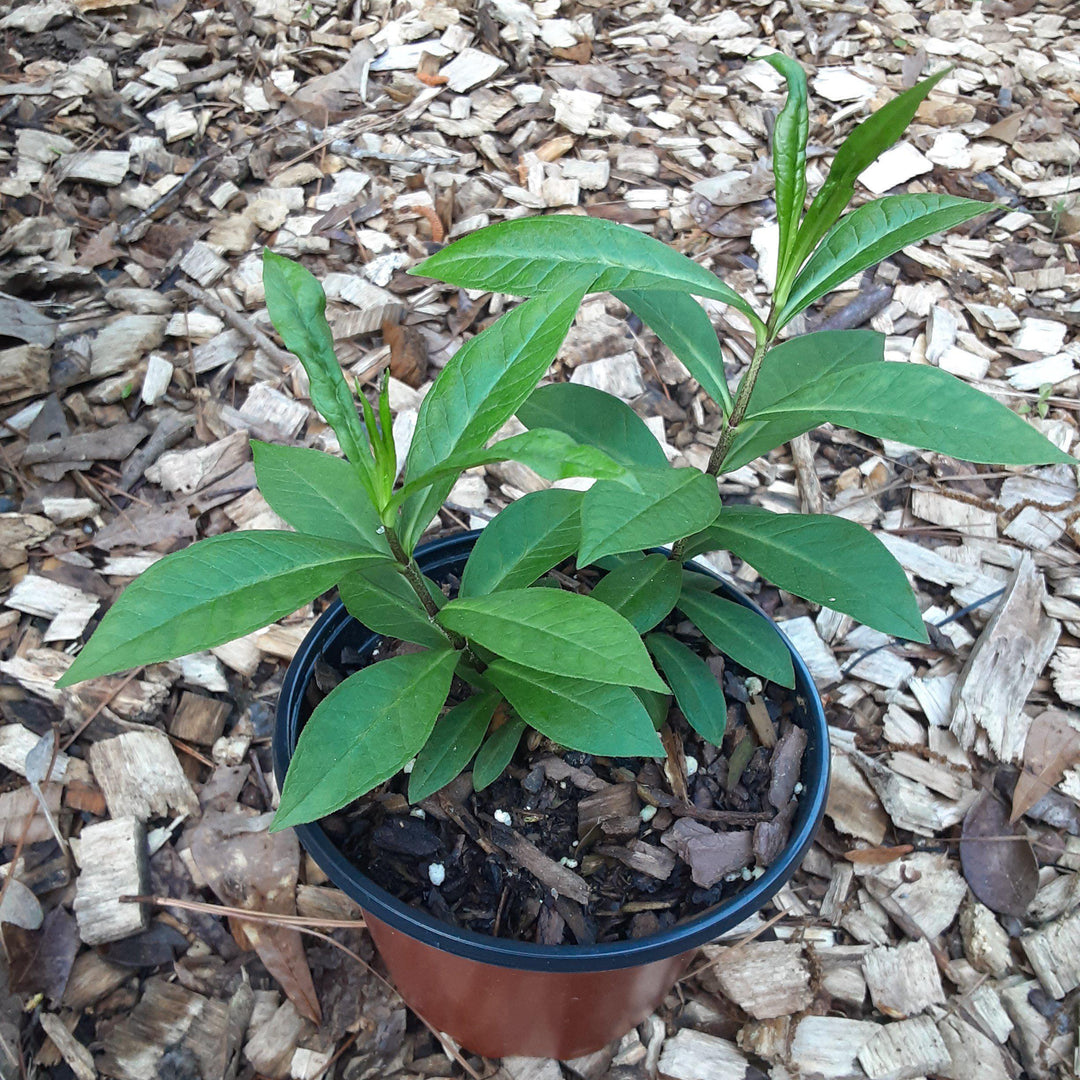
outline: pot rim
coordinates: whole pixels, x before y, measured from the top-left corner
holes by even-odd
[[[442,922],[426,912],[403,902],[365,876],[337,847],[318,821],[294,826],[299,841],[329,878],[361,907],[396,930],[434,947],[477,962],[526,970],[564,972],[619,969],[642,965],[692,950],[736,926],[768,902],[792,875],[812,843],[825,809],[830,769],[828,729],[821,700],[806,664],[782,630],[770,619],[790,652],[795,672],[795,692],[805,699],[809,739],[803,766],[804,786],[792,833],[779,858],[759,877],[729,899],[662,932],[641,938],[585,945],[545,945],[489,936]],[[307,634],[286,671],[278,701],[272,745],[274,775],[280,788],[295,746],[300,706],[312,666],[353,620],[339,600],[334,600]],[[419,548],[416,555],[429,577],[467,554],[480,533],[476,530],[443,537]],[[708,567],[692,559],[693,568],[719,581],[728,596],[769,619],[754,602]],[[380,637],[372,632],[363,645]]]

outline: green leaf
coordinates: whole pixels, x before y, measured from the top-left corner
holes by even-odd
[[[722,583],[710,575],[684,567],[682,582],[682,589],[695,589],[707,592],[716,592]]]
[[[259,490],[274,511],[298,531],[310,535],[339,540],[389,555],[389,550],[378,514],[372,501],[349,463],[332,455],[308,448],[279,446],[252,439],[254,463]]]
[[[777,320],[777,328],[781,327],[802,310],[843,282],[906,246],[993,209],[992,204],[946,195],[926,193],[890,196],[867,203],[840,219],[824,239],[793,283],[790,294]]]
[[[778,280],[777,295],[781,304],[785,300],[792,279],[822,238],[838,219],[851,200],[857,177],[882,153],[897,141],[913,117],[918,107],[937,83],[950,69],[946,68],[899,95],[859,124],[840,147],[833,160],[829,173],[800,226],[789,264],[789,271]]]
[[[661,729],[666,721],[670,710],[672,695],[668,694],[659,694],[653,691],[640,688],[633,688],[636,695],[642,703],[648,714],[655,730]]]
[[[647,632],[670,613],[678,599],[681,586],[682,570],[679,563],[660,553],[651,553],[642,560],[621,566],[605,575],[591,592],[591,597],[602,602],[627,619],[639,634]]]
[[[293,612],[337,583],[349,571],[384,558],[337,541],[288,532],[251,530],[226,534],[199,541],[158,561],[131,583],[107,613],[94,634],[57,685],[66,686],[90,678],[177,657],[225,643],[263,627]]]
[[[445,634],[432,623],[415,592],[399,570],[399,563],[387,561],[354,571],[342,579],[339,585],[339,595],[349,613],[367,628],[381,635],[435,648],[445,648],[448,642]],[[424,581],[435,602],[440,605],[446,602],[445,596],[436,584],[425,577]]]
[[[758,419],[759,415],[767,412],[787,397],[826,379],[832,374],[857,365],[884,362],[885,336],[870,330],[843,330],[839,331],[822,331],[802,335],[779,344],[769,350],[761,367],[750,398],[746,417],[741,425],[723,466],[724,473],[733,471],[816,425],[807,420],[808,426],[791,430],[792,425],[777,418]]]
[[[487,594],[497,590],[525,588],[576,551],[580,541],[580,509],[583,496],[581,492],[553,488],[527,494],[504,508],[482,531],[468,558],[462,578],[459,596],[466,597]]]
[[[915,597],[899,564],[884,545],[864,527],[846,519],[824,515],[775,514],[752,506],[725,507],[716,524],[697,536],[687,552],[726,549],[743,559],[776,585],[799,596],[840,611],[884,633],[924,642],[929,641]]]
[[[526,723],[516,716],[512,716],[488,736],[476,756],[473,768],[472,777],[473,789],[478,792],[483,790],[500,777],[505,769],[510,765],[526,727]]]
[[[664,756],[663,746],[641,701],[629,687],[566,677],[525,667],[506,660],[498,660],[487,669],[491,679],[526,723],[561,745],[587,753],[608,756]]]
[[[572,321],[590,280],[585,272],[569,275],[559,291],[524,302],[464,344],[447,364],[421,406],[406,465],[405,478],[407,482],[432,470],[456,454],[482,448],[520,407],[554,359]],[[452,476],[435,483],[428,491],[411,496],[405,503],[403,532],[406,551],[410,551],[454,485]]]
[[[631,309],[661,340],[684,365],[712,399],[721,405],[725,413],[730,413],[733,404],[724,373],[722,354],[715,329],[701,305],[687,293],[661,290],[617,290],[614,295]]]
[[[590,477],[611,480],[637,490],[637,482],[632,472],[601,450],[579,442],[561,431],[545,428],[535,429],[501,440],[484,449],[470,451],[454,456],[407,484],[396,498],[406,497],[448,475],[455,477],[466,469],[501,461],[514,460],[527,466],[545,479],[553,481],[575,477]]]
[[[720,508],[716,479],[693,468],[642,470],[636,475],[644,493],[635,493],[620,485],[599,481],[586,492],[582,505],[581,545],[577,565],[584,566],[605,555],[662,545],[703,528],[715,518]]]
[[[752,307],[712,273],[661,242],[630,227],[600,218],[576,215],[554,215],[518,219],[490,225],[453,242],[409,272],[463,287],[534,297],[561,288],[568,273],[583,272],[592,278],[588,291],[614,291],[618,289],[656,289],[685,292],[717,299],[742,311],[757,326],[762,325]]]
[[[794,672],[790,654],[783,640],[769,621],[751,609],[702,589],[687,589],[680,598],[678,606],[716,648],[740,665],[773,682],[794,688]]]
[[[396,774],[423,747],[445,702],[458,658],[457,651],[447,649],[402,655],[375,663],[348,677],[319,703],[301,732],[283,784],[280,803],[271,827],[272,831],[325,817]]]
[[[796,338],[770,353],[762,370],[778,381],[790,371],[792,392],[769,401],[773,387],[768,385],[764,399],[759,401],[756,387],[744,422],[724,468],[733,469],[797,435],[828,421],[877,438],[890,439],[974,462],[1016,465],[1057,462],[1075,465],[1075,459],[1057,448],[1027,421],[983,391],[938,368],[927,365],[883,362],[883,337],[865,332],[854,332],[868,345],[844,354],[838,343],[832,357],[812,339],[845,337],[853,331]]]
[[[493,692],[475,694],[451,709],[437,721],[430,736],[419,753],[409,777],[408,798],[411,803],[417,803],[446,786],[460,774],[480,747],[500,696]]]
[[[656,674],[640,638],[628,621],[592,597],[551,589],[513,589],[479,597],[452,599],[440,613],[438,622],[508,659],[540,670],[607,683],[619,683],[652,688],[664,693],[667,688]]]
[[[775,181],[775,197],[779,230],[778,274],[788,265],[791,259],[804,206],[806,193],[806,149],[808,133],[807,79],[800,64],[781,53],[774,53],[763,58],[786,78],[788,90],[787,102],[775,120],[772,139],[772,164]]]
[[[661,445],[643,420],[626,404],[612,395],[591,387],[570,383],[554,383],[536,388],[517,411],[517,418],[528,428],[547,428],[560,430],[580,442],[595,446],[628,467],[666,468],[668,463]]]
[[[646,639],[646,645],[659,664],[673,690],[676,702],[690,725],[710,743],[717,747],[721,745],[727,724],[726,700],[719,682],[704,660],[683,643],[664,633],[652,633]]]
[[[263,278],[268,314],[288,350],[298,357],[308,375],[312,405],[333,429],[346,456],[360,472],[374,500],[373,473],[373,458],[355,400],[337,360],[331,331],[325,317],[326,297],[317,279],[300,264],[263,249]]]

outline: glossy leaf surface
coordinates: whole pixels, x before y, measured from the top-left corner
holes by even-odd
[[[430,736],[418,754],[409,778],[408,796],[410,803],[417,803],[445,787],[463,771],[482,744],[494,710],[500,699],[497,693],[482,693],[473,695],[451,709],[437,721]]]
[[[591,277],[590,291],[613,291],[619,289],[667,289],[710,297],[734,306],[756,322],[758,318],[748,303],[710,272],[667,245],[628,226],[595,217],[575,215],[551,215],[516,219],[491,225],[463,237],[427,259],[409,273],[435,278],[462,287],[533,297],[561,288],[568,273],[583,273]]]
[[[900,94],[880,108],[875,110],[853,130],[837,151],[824,184],[812,202],[799,230],[790,265],[794,274],[841,215],[851,200],[857,178],[865,169],[900,138],[921,103],[950,69],[946,68]]]
[[[595,446],[628,467],[666,468],[667,459],[659,442],[645,423],[632,409],[618,398],[595,388],[571,383],[553,383],[536,389],[517,411],[517,418],[528,428],[548,428],[562,431],[579,442]]]
[[[438,616],[441,624],[509,660],[541,670],[601,682],[642,686],[663,692],[667,689],[655,672],[640,638],[628,621],[601,602],[590,597],[554,589],[518,589],[450,601]]]
[[[881,632],[926,643],[928,638],[916,600],[902,568],[883,544],[865,528],[849,520],[825,515],[775,514],[756,507],[726,507],[715,524],[693,540],[687,554],[725,548],[746,561],[777,586],[802,597],[843,612]]]
[[[652,633],[646,639],[646,645],[655,658],[671,687],[678,706],[691,726],[709,742],[720,747],[726,728],[727,718],[726,701],[720,684],[704,660],[685,644],[665,633]]]
[[[254,463],[259,490],[274,511],[300,533],[348,542],[390,556],[378,515],[354,468],[347,461],[310,448],[282,446],[252,440]]]
[[[432,623],[415,592],[399,570],[397,563],[387,560],[381,563],[355,570],[342,579],[339,585],[339,594],[348,612],[363,625],[379,634],[434,648],[446,648],[448,641],[447,636]],[[425,584],[436,603],[440,605],[447,601],[436,584],[425,577]]]
[[[629,307],[660,339],[682,363],[712,399],[722,405],[724,412],[730,412],[732,403],[724,373],[722,355],[717,334],[706,312],[692,296],[685,293],[662,290],[617,290],[614,295]]]
[[[311,403],[333,429],[346,456],[371,482],[373,459],[355,399],[337,360],[331,332],[325,316],[326,296],[317,279],[300,264],[263,249],[263,277],[268,315],[288,350],[299,358],[308,376]]]
[[[788,687],[794,687],[794,672],[790,654],[784,642],[769,621],[743,605],[702,589],[686,589],[680,598],[678,607],[718,650],[742,666],[769,680]]]
[[[62,686],[104,674],[174,658],[225,643],[276,621],[332,587],[351,570],[384,560],[381,555],[360,551],[351,544],[289,532],[248,530],[204,539],[153,564],[126,588],[58,684]]]
[[[682,579],[682,569],[679,563],[660,553],[651,553],[641,560],[619,566],[605,575],[597,584],[589,595],[607,605],[627,619],[640,635],[653,628],[672,611],[679,597]]]
[[[841,219],[826,236],[796,278],[777,322],[779,328],[809,305],[856,274],[878,263],[902,248],[993,209],[992,204],[941,194],[925,193],[891,196],[878,199],[859,207]]]
[[[430,734],[447,695],[459,654],[449,649],[408,654],[377,662],[349,676],[319,703],[302,730],[282,788],[280,805],[271,827],[275,830],[318,819],[340,808],[394,775],[419,751]]]
[[[469,556],[462,578],[460,597],[481,595],[503,589],[524,589],[576,551],[580,540],[580,509],[583,493],[553,488],[528,494],[505,507],[482,531]]]
[[[772,138],[772,164],[775,181],[775,195],[779,235],[778,271],[790,262],[806,198],[806,148],[808,133],[808,96],[806,76],[800,64],[781,53],[774,53],[763,58],[785,77],[787,85],[787,101],[775,120]]]
[[[561,745],[587,753],[617,756],[664,756],[663,747],[646,710],[632,688],[562,676],[529,668],[499,659],[488,669],[491,679],[526,723]]]
[[[454,455],[482,448],[524,402],[555,357],[578,308],[589,279],[586,273],[571,274],[556,292],[522,303],[463,345],[448,362],[420,408],[404,474],[407,482],[436,468]],[[455,482],[452,474],[407,500],[403,509],[405,546],[409,551],[443,502]]]
[[[636,475],[643,492],[633,492],[622,486],[606,482],[596,482],[586,493],[582,504],[581,543],[577,564],[584,566],[606,555],[662,545],[695,532],[710,523],[719,511],[720,503],[715,479],[693,468],[641,470]]]

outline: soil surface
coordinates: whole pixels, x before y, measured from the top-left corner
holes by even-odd
[[[786,845],[797,808],[805,737],[795,719],[802,710],[793,691],[765,682],[721,656],[677,610],[659,627],[697,650],[723,683],[729,719],[721,747],[713,746],[691,728],[673,701],[661,731],[668,760],[599,757],[560,747],[531,729],[526,730],[510,765],[494,783],[476,793],[468,769],[443,790],[413,807],[407,800],[408,775],[404,772],[321,822],[356,867],[397,898],[455,926],[491,935],[550,945],[606,942],[653,935],[729,899],[760,877]],[[336,683],[369,662],[365,655],[346,651],[339,669],[317,664],[305,698],[309,711]],[[597,579],[591,569],[575,576],[570,562],[548,576],[561,587],[584,590]],[[377,661],[415,647],[389,639],[371,657]],[[447,704],[453,706],[472,693],[467,684],[455,678]],[[448,596],[456,595],[457,578],[443,583]]]

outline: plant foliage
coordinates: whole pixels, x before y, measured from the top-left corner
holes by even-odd
[[[496,223],[446,246],[412,272],[463,288],[504,292],[527,298],[458,349],[423,401],[407,457],[398,462],[385,382],[372,401],[350,386],[336,358],[320,283],[299,264],[266,251],[263,277],[270,321],[307,372],[312,403],[335,432],[345,458],[255,442],[258,488],[294,532],[241,532],[203,540],[156,563],[122,593],[61,681],[62,685],[215,646],[281,618],[336,586],[349,612],[376,632],[420,647],[368,665],[332,690],[306,722],[284,783],[275,829],[311,820],[340,808],[412,763],[408,797],[423,800],[470,767],[477,790],[498,779],[529,727],[559,745],[599,755],[663,757],[662,729],[672,695],[686,720],[706,738],[719,743],[727,721],[724,691],[701,654],[704,639],[746,670],[787,687],[794,683],[792,655],[773,624],[750,608],[715,595],[715,581],[683,567],[702,552],[726,548],[783,589],[851,616],[883,632],[926,641],[921,615],[904,573],[880,540],[851,520],[778,513],[719,501],[717,478],[824,422],[985,464],[1073,462],[1023,417],[936,367],[884,362],[883,336],[863,330],[811,333],[778,343],[779,330],[836,286],[899,250],[984,212],[987,204],[940,194],[890,195],[849,209],[860,173],[899,137],[943,71],[898,96],[864,120],[840,147],[808,210],[806,156],[810,112],[805,74],[796,62],[777,53],[767,59],[787,81],[787,101],[773,124],[772,153],[779,241],[776,287],[764,312],[698,263],[631,228],[598,218],[554,215]],[[612,290],[669,348],[721,410],[717,446],[707,469],[673,468],[648,427],[626,403],[589,387],[563,383],[540,386],[586,293]],[[548,479],[590,478],[587,491],[551,488],[512,502],[480,535],[453,598],[421,574],[412,551],[463,470],[503,459],[521,462]],[[754,355],[734,393],[729,389],[720,342],[699,297],[729,305],[746,317],[754,333]],[[601,575],[589,596],[567,588],[552,571],[569,558]],[[476,690],[446,707],[455,673]],[[515,414],[528,431],[491,443]]]

